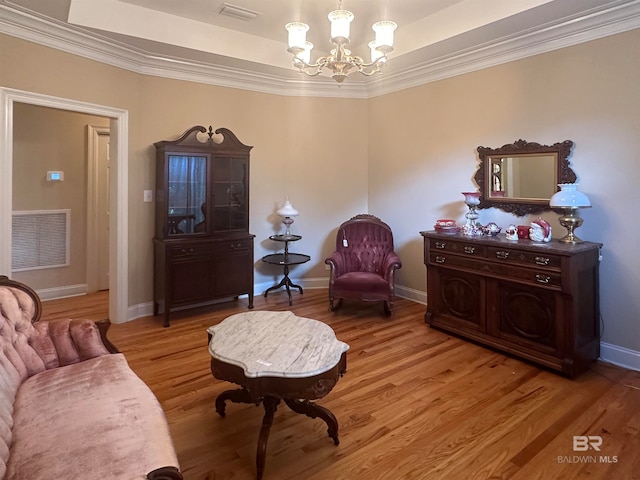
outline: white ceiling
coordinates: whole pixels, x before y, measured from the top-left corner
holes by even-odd
[[[640,0],[343,0],[343,7],[356,14],[351,29],[351,51],[368,58],[366,44],[374,37],[370,25],[378,20],[394,20],[398,25],[395,48],[383,74],[369,78],[353,73],[340,89],[329,77],[305,77],[296,71],[287,52],[285,24],[290,21],[303,21],[311,26],[308,39],[315,44],[313,57],[327,53],[330,47],[328,13],[339,5],[334,0],[163,0],[0,0],[0,31],[143,73],[284,94],[363,97],[400,89],[640,27]],[[257,13],[253,21],[223,16],[220,12],[225,3]]]

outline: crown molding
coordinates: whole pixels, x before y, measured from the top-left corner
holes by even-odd
[[[292,79],[289,73],[281,75],[169,57],[160,57],[65,23],[35,15],[0,4],[0,32],[18,38],[141,74],[278,95],[294,96],[349,98],[369,98],[394,92],[559,49],[634,29],[640,27],[640,0],[620,0],[581,16],[561,19],[538,28],[525,31],[449,55],[420,61],[410,68],[393,71],[393,60],[381,76],[370,77],[363,81],[351,81],[338,87],[332,79],[323,77]]]
[[[431,60],[397,72],[385,72],[384,80],[378,78],[368,83],[368,96],[373,97],[390,93],[518,60],[635,29],[640,27],[640,0],[634,0],[630,2],[620,2],[615,6],[602,10],[593,12],[587,16],[566,19],[498,40]]]

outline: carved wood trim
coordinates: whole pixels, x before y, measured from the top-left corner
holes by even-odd
[[[226,128],[218,128],[214,131],[211,125],[208,129],[203,126],[195,126],[188,129],[175,140],[165,140],[153,143],[155,147],[171,146],[203,148],[219,150],[230,149],[244,151],[249,151],[254,147],[243,144],[232,131]],[[204,142],[198,139],[198,133],[206,133],[208,137]],[[222,141],[218,142],[214,141],[213,136],[214,134],[222,136]]]

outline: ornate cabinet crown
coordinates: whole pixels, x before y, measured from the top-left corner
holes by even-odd
[[[156,150],[156,194],[154,252],[154,315],[164,311],[164,325],[169,327],[169,312],[174,307],[198,305],[221,298],[236,298],[241,294],[249,294],[249,308],[253,307],[253,236],[249,232],[249,153],[252,147],[244,145],[229,129],[195,126],[186,131],[176,140],[167,140],[154,143]]]

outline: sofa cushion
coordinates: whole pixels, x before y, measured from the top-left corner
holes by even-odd
[[[18,390],[13,411],[13,440],[5,480],[49,480],[55,478],[93,480],[143,480],[148,472],[166,465],[178,465],[165,417],[159,402],[145,383],[131,370],[122,354],[112,354],[41,372],[24,381]],[[131,465],[137,465],[136,473],[132,473]]]
[[[29,345],[38,355],[47,369],[68,365],[99,356],[109,354],[101,339],[99,331],[94,321],[83,319],[78,320],[66,319],[57,319],[49,321],[41,321],[34,324],[34,333],[29,340]]]

